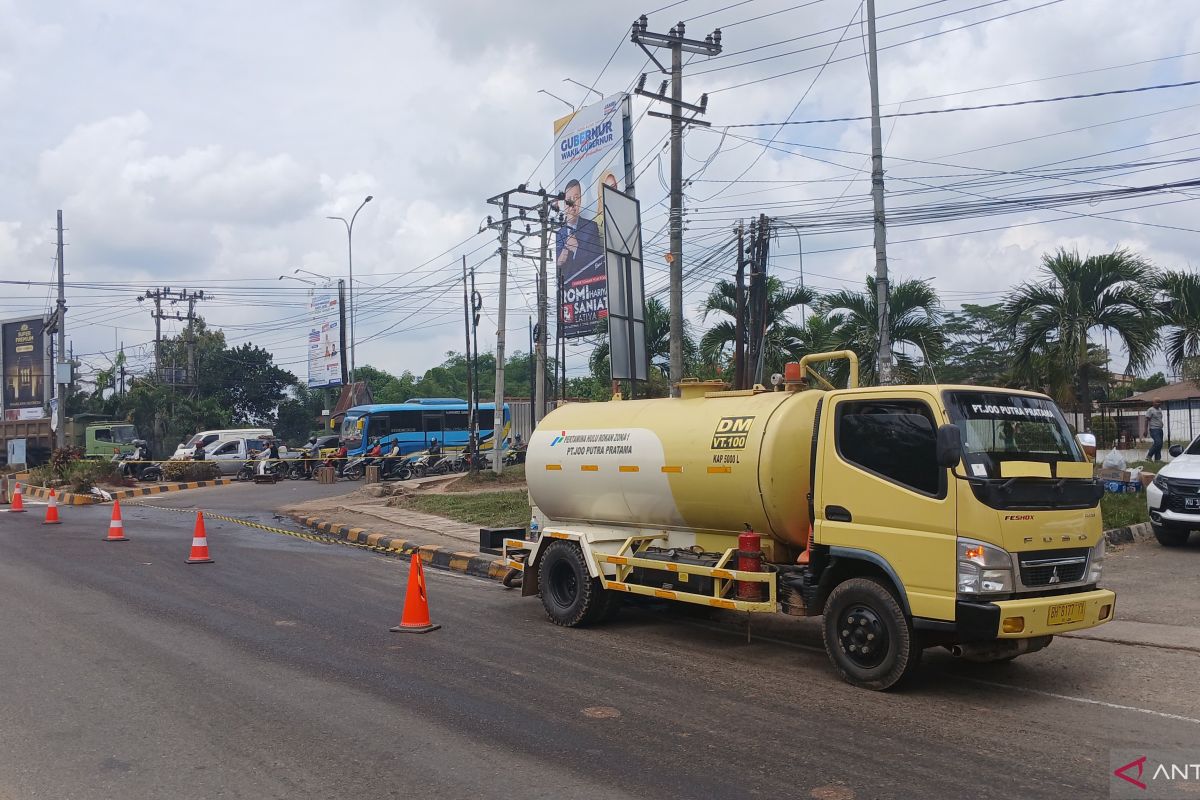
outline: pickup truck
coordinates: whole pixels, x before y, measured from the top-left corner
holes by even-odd
[[[265,441],[261,439],[237,438],[219,441],[211,445],[205,460],[210,460],[217,464],[221,475],[230,476],[236,475],[246,461],[267,446]]]

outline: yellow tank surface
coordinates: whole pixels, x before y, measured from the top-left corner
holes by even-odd
[[[647,529],[685,530],[697,533],[697,543],[711,547],[710,535],[736,536],[746,525],[793,549],[803,548],[809,527],[808,490],[815,414],[822,392],[711,392],[711,385],[685,385],[683,398],[568,404],[548,414],[530,439],[526,464],[527,483],[534,504],[550,523],[580,523]]]

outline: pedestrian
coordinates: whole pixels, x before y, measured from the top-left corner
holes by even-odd
[[[1162,461],[1163,427],[1164,416],[1161,407],[1161,400],[1156,399],[1145,413],[1146,425],[1146,432],[1151,440],[1151,445],[1146,458],[1150,461]]]

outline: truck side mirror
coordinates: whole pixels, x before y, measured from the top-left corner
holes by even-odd
[[[939,467],[952,469],[957,466],[961,459],[962,453],[962,441],[960,429],[955,425],[947,423],[938,427],[936,434],[936,458]]]
[[[1176,444],[1170,446],[1168,450],[1169,455],[1173,458],[1177,458],[1183,454],[1183,446]]]

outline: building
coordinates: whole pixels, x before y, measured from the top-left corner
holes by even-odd
[[[1144,438],[1145,411],[1156,399],[1162,402],[1161,409],[1164,413],[1164,441],[1189,442],[1200,433],[1200,386],[1191,381],[1182,381],[1147,391],[1138,393],[1122,400],[1101,403],[1102,413],[1116,419],[1118,439],[1123,443],[1130,443],[1135,440]]]

